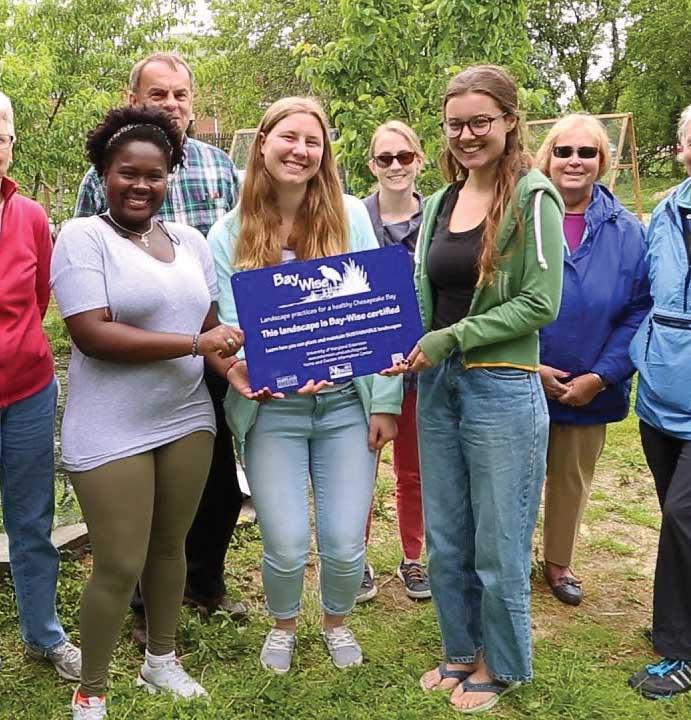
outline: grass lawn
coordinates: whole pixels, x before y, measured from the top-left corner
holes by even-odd
[[[318,631],[318,598],[315,580],[316,557],[311,558],[307,581],[305,606],[293,672],[281,678],[261,671],[257,656],[270,622],[263,611],[259,570],[261,547],[256,525],[239,528],[227,559],[227,580],[233,594],[249,601],[253,618],[247,627],[237,627],[221,613],[206,622],[185,608],[179,622],[178,647],[187,668],[211,694],[210,702],[178,703],[135,690],[134,681],[141,658],[129,639],[129,619],[123,629],[111,671],[109,717],[121,720],[197,719],[202,720],[421,720],[457,717],[442,694],[423,694],[417,678],[440,660],[440,643],[432,605],[408,601],[394,573],[400,554],[397,537],[390,458],[386,452],[376,493],[375,519],[369,557],[377,572],[380,593],[373,602],[357,608],[350,622],[366,654],[363,667],[340,673],[329,664]],[[535,542],[533,635],[535,642],[535,681],[502,701],[491,716],[505,720],[654,720],[691,718],[691,694],[673,701],[643,701],[625,685],[629,674],[655,658],[641,631],[650,623],[651,576],[654,564],[659,517],[651,481],[640,450],[635,417],[611,427],[585,519],[576,567],[584,582],[585,600],[579,608],[570,608],[555,601],[541,579],[539,527]],[[11,585],[0,583],[0,720],[55,720],[69,717],[70,686],[59,680],[50,666],[27,659],[23,654]],[[67,631],[78,641],[78,609],[81,589],[89,571],[89,557],[81,561],[65,558],[60,574],[59,611]],[[62,518],[69,518],[75,507],[59,478]]]

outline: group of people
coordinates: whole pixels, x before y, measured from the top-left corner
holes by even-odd
[[[187,698],[207,695],[175,656],[175,630],[182,601],[209,612],[221,607],[242,618],[246,607],[228,600],[223,579],[224,559],[241,504],[233,449],[244,462],[263,542],[262,577],[267,610],[274,620],[258,657],[265,671],[288,673],[297,642],[303,581],[310,547],[310,485],[313,491],[325,649],[338,669],[362,664],[363,651],[345,621],[357,601],[372,599],[378,590],[366,553],[379,451],[392,440],[402,559],[396,571],[411,599],[432,597],[442,637],[442,661],[419,679],[423,691],[447,691],[450,703],[462,713],[482,713],[532,677],[530,596],[531,546],[545,478],[544,575],[556,598],[575,606],[584,589],[571,568],[580,524],[608,424],[627,416],[632,373],[639,371],[638,411],[643,447],[655,481],[663,517],[655,582],[652,640],[663,660],[645,667],[628,681],[648,698],[668,697],[691,689],[691,407],[685,383],[691,372],[691,178],[680,185],[656,209],[648,231],[599,180],[610,166],[609,142],[603,126],[591,115],[569,115],[553,125],[534,161],[525,150],[516,83],[503,69],[489,65],[469,66],[450,81],[442,102],[442,170],[448,184],[423,201],[414,184],[426,158],[412,128],[396,120],[376,128],[368,159],[377,190],[363,201],[342,193],[324,112],[312,98],[283,98],[266,109],[253,142],[241,191],[234,167],[224,152],[186,136],[194,97],[190,66],[175,54],[157,53],[139,62],[131,73],[128,106],[111,110],[87,138],[90,168],[81,186],[75,219],[64,226],[52,251],[46,216],[6,177],[14,139],[12,109],[4,95],[0,104],[0,331],[0,484],[23,640],[30,655],[50,660],[63,677],[80,682],[72,698],[73,720],[105,718],[107,671],[129,603],[135,611],[134,633],[146,650],[137,685]],[[313,379],[290,395],[251,386],[230,279],[235,272],[396,244],[408,248],[425,332],[406,358],[374,375],[337,383]],[[50,542],[53,496],[52,436],[57,389],[48,344],[40,326],[51,288],[73,342],[62,431],[63,458],[89,530],[94,566],[81,600],[80,650],[68,641],[54,612],[58,557]],[[691,108],[680,118],[680,139],[691,175]]]

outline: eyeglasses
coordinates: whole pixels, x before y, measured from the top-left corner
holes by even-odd
[[[393,155],[389,153],[384,153],[373,157],[376,164],[379,168],[387,168],[391,166],[394,160],[397,160],[401,166],[407,166],[413,163],[416,157],[416,153],[412,151],[403,151]]]
[[[592,159],[598,156],[599,150],[597,147],[591,146],[582,146],[576,147],[568,145],[554,145],[552,152],[553,156],[560,159],[568,159],[572,157],[575,152],[580,159]]]
[[[452,139],[459,137],[463,133],[464,127],[468,127],[473,136],[480,137],[488,134],[494,121],[507,115],[506,111],[495,116],[477,115],[472,117],[467,121],[462,121],[457,119],[445,120],[440,123],[439,126],[447,138]]]
[[[13,143],[15,139],[13,136],[5,134],[0,134],[0,148],[5,148],[10,147]]]

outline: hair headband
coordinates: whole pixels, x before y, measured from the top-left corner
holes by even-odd
[[[129,124],[122,127],[113,134],[106,143],[105,147],[106,151],[117,140],[122,136],[138,128],[149,128],[153,130],[162,137],[171,153],[173,149],[166,132],[158,125],[147,123],[139,123],[135,124]]]

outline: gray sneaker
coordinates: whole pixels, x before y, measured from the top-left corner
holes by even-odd
[[[278,674],[286,674],[290,669],[292,657],[297,641],[295,633],[276,628],[274,628],[267,635],[260,654],[260,662],[263,668]]]
[[[322,630],[321,634],[327,647],[329,653],[334,664],[337,668],[342,669],[352,666],[361,665],[363,661],[363,656],[361,648],[355,639],[352,633],[344,624],[327,630]]]
[[[363,603],[372,599],[377,595],[378,591],[375,581],[375,576],[372,564],[366,563],[364,569],[361,585],[356,595],[356,603]]]
[[[34,659],[43,659],[53,664],[60,677],[69,681],[79,681],[81,672],[81,650],[68,641],[64,641],[63,643],[49,650],[40,650],[27,645],[26,650],[27,655]]]

